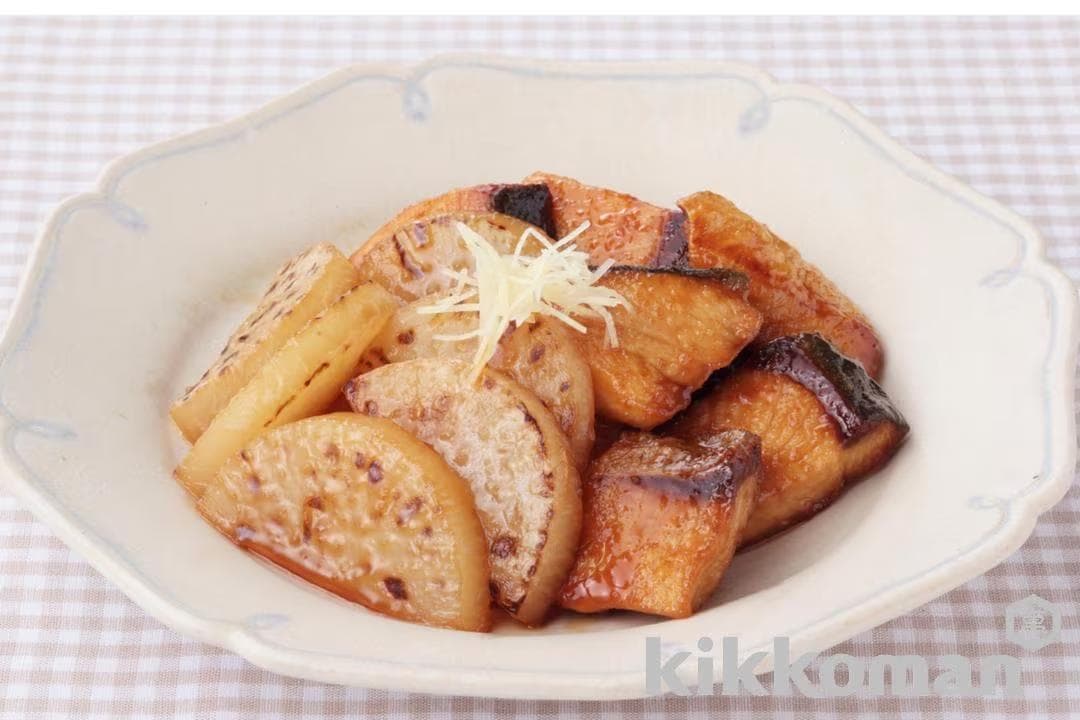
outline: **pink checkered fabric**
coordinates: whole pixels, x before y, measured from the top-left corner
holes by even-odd
[[[1080,280],[1080,22],[1076,19],[656,19],[433,19],[272,19],[0,18],[0,318],[5,318],[37,227],[57,201],[90,186],[103,163],[140,146],[238,114],[344,64],[371,60],[414,61],[436,52],[484,52],[570,59],[722,59],[750,62],[786,80],[813,82],[850,101],[910,148],[1035,222],[1048,240],[1050,257]],[[536,716],[550,718],[777,717],[935,716],[984,718],[1026,715],[1059,718],[1080,715],[1080,629],[1076,601],[1080,575],[1080,492],[1075,485],[1066,499],[1043,518],[1026,546],[998,568],[920,609],[836,648],[854,655],[904,654],[984,656],[1013,650],[1004,640],[1004,607],[1033,592],[1065,609],[1063,641],[1024,656],[1022,699],[859,699],[673,698],[608,704],[498,701],[399,694],[299,681],[264,672],[229,653],[180,637],[143,613],[6,495],[0,477],[0,717],[404,717],[446,718]]]

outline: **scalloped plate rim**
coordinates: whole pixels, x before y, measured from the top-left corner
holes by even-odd
[[[436,69],[466,66],[565,73],[572,76],[635,74],[660,77],[691,73],[726,74],[744,78],[766,91],[768,99],[780,95],[804,98],[823,105],[856,128],[920,180],[960,198],[1012,230],[1022,242],[1019,267],[1044,282],[1061,312],[1056,319],[1057,341],[1044,361],[1045,389],[1061,389],[1060,401],[1048,405],[1055,436],[1075,439],[1073,394],[1080,320],[1075,285],[1046,257],[1044,241],[1035,228],[1020,216],[939,169],[899,144],[847,103],[809,84],[779,82],[754,66],[728,62],[583,63],[516,59],[477,55],[441,55],[419,64],[359,63],[344,67],[230,120],[155,143],[109,162],[98,176],[94,190],[69,197],[50,213],[33,245],[0,345],[0,392],[6,381],[7,358],[32,325],[35,301],[45,273],[47,256],[55,249],[56,231],[69,215],[89,205],[109,202],[109,196],[125,175],[146,159],[162,159],[173,152],[252,127],[260,121],[316,101],[360,78],[377,76],[406,85]],[[118,557],[79,528],[79,520],[46,498],[6,442],[0,444],[0,463],[7,472],[7,485],[32,513],[147,612],[177,632],[235,652],[264,669],[301,678],[398,690],[514,698],[615,699],[645,696],[641,673],[566,677],[541,673],[461,671],[451,666],[409,667],[406,671],[375,658],[349,658],[347,670],[338,666],[336,658],[277,646],[237,623],[203,617],[162,597]],[[1011,497],[1023,512],[1010,512],[976,549],[949,559],[939,570],[925,573],[922,583],[912,582],[805,627],[792,640],[792,650],[823,649],[912,610],[999,564],[1029,537],[1039,516],[1063,497],[1070,487],[1076,459],[1076,442],[1055,443],[1056,452],[1043,460],[1049,472]],[[16,428],[0,394],[0,430],[7,439]]]

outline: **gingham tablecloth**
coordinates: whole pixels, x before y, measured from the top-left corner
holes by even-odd
[[[244,19],[7,19],[0,19],[0,317],[5,317],[35,233],[46,213],[64,197],[90,187],[104,162],[149,143],[231,117],[342,65],[359,61],[414,61],[436,52],[488,52],[571,59],[721,59],[751,62],[786,80],[813,82],[850,101],[908,147],[1033,221],[1049,242],[1049,254],[1075,279],[1080,279],[1080,27],[1078,19]],[[1080,715],[1080,607],[1080,491],[1077,487],[1041,521],[1025,547],[996,569],[901,619],[862,634],[835,650],[863,657],[887,654],[984,656],[1015,651],[1004,639],[1005,605],[1034,593],[1063,607],[1063,641],[1023,656],[1023,698],[833,700],[699,697],[612,703],[515,702],[400,694],[292,680],[257,669],[235,655],[181,637],[147,616],[6,494],[0,477],[0,717],[383,717],[413,716],[448,718],[519,716],[621,718],[811,716],[1066,717]]]

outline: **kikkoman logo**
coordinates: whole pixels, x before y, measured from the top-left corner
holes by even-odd
[[[710,637],[702,637],[697,642],[697,652],[669,645],[656,636],[646,638],[646,692],[652,696],[669,692],[682,696],[708,693],[789,696],[797,693],[810,698],[897,696],[913,697],[934,695],[960,697],[993,696],[1016,697],[1021,695],[1021,664],[1017,657],[1010,655],[994,655],[971,659],[958,655],[946,655],[932,660],[920,655],[880,655],[865,659],[842,653],[827,655],[807,653],[791,659],[789,637],[777,637],[772,642],[773,678],[767,687],[756,674],[756,667],[771,653],[761,650],[741,659],[737,637],[723,637],[720,643],[720,677],[716,675],[715,643]],[[1061,613],[1058,607],[1038,596],[1032,595],[1008,606],[1006,614],[1006,637],[1025,650],[1036,651],[1060,639]],[[696,681],[691,688],[683,679],[695,670]]]

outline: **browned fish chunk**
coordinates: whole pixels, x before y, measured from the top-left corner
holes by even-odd
[[[883,346],[873,327],[858,307],[848,298],[819,269],[802,258],[798,251],[722,196],[711,192],[700,192],[678,201],[686,216],[684,231],[688,246],[688,258],[691,266],[704,268],[725,267],[742,271],[750,278],[749,301],[764,314],[765,321],[757,342],[762,343],[781,336],[805,332],[819,333],[845,355],[860,362],[871,377],[880,378],[884,363]]]
[[[684,271],[618,267],[608,272],[599,283],[623,294],[631,308],[618,307],[612,312],[619,344],[611,348],[604,342],[603,323],[594,319],[586,321],[589,331],[583,340],[592,371],[597,410],[605,418],[645,430],[660,424],[687,406],[693,391],[702,385],[712,372],[728,365],[757,334],[762,316],[747,302],[744,277],[724,271]]]
[[[712,593],[730,562],[755,500],[760,469],[761,442],[749,432],[729,431],[695,441],[628,432],[593,463],[584,490],[584,518],[581,544],[576,561],[561,595],[561,606],[584,613],[620,609],[677,618],[690,616]]]
[[[586,185],[573,179],[545,173],[533,173],[524,182],[547,185],[552,195],[555,233],[561,237],[588,219],[592,228],[578,241],[596,264],[610,258],[620,263],[657,267],[688,265],[701,268],[729,268],[741,271],[750,278],[750,302],[766,317],[758,343],[800,332],[817,332],[830,341],[844,354],[861,362],[871,377],[880,378],[885,363],[882,342],[863,313],[819,269],[804,260],[796,250],[722,196],[711,192],[698,192],[678,202],[682,211],[666,209],[609,189]]]
[[[741,428],[761,436],[763,471],[757,506],[750,518],[741,545],[763,539],[822,510],[839,494],[845,483],[876,470],[896,452],[909,430],[901,414],[861,365],[845,357],[817,334],[801,334],[777,339],[751,352],[716,388],[698,400],[672,426],[672,432],[686,438],[708,437],[725,429]]]
[[[522,182],[529,184],[543,184],[551,193],[555,236],[563,237],[586,220],[590,222],[590,231],[581,236],[578,246],[590,254],[592,261],[597,264],[609,258],[622,264],[659,267],[672,265],[685,247],[685,240],[681,232],[682,213],[647,203],[631,195],[585,184],[570,178],[536,171]]]

